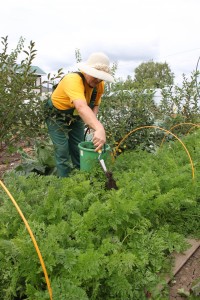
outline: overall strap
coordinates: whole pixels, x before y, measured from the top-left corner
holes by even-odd
[[[93,90],[90,100],[89,106],[91,109],[94,108],[95,104],[96,97],[97,95],[97,90],[95,86],[93,89]],[[77,71],[72,73],[77,73],[82,79],[84,85],[85,82],[85,78],[83,74],[81,72]]]

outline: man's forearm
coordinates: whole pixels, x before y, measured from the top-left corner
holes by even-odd
[[[99,151],[102,148],[106,141],[106,135],[105,130],[103,126],[98,120],[91,108],[89,107],[85,101],[81,100],[75,100],[74,103],[75,107],[77,110],[79,114],[79,115],[82,119],[90,128],[94,129],[93,142],[93,143],[95,147],[95,151]]]
[[[92,110],[94,113],[96,117],[97,115],[99,110],[99,106],[95,105]]]
[[[75,101],[74,102],[75,108],[76,108],[79,114],[79,115],[85,123],[86,124],[91,128],[95,130],[97,130],[102,127],[103,129],[103,126],[98,120],[96,116],[96,113],[99,111],[93,111],[86,103],[81,100],[77,100]]]

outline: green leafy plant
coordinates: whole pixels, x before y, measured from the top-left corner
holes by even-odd
[[[102,121],[106,129],[108,143],[113,147],[117,145],[126,134],[135,128],[145,125],[150,125],[154,124],[154,115],[152,111],[154,107],[152,92],[146,92],[143,90],[138,90],[133,92],[129,91],[118,90],[118,92],[114,92],[110,95],[106,95],[103,99],[100,108],[99,117]],[[134,149],[139,145],[144,148],[146,147],[150,149],[153,144],[154,146],[153,138],[154,140],[154,134],[150,131],[139,131],[129,137],[126,141],[122,146],[121,151],[132,149]]]
[[[184,239],[189,236],[200,237],[200,225],[199,179],[198,171],[194,181],[191,177],[191,168],[185,152],[179,143],[172,141],[155,153],[138,150],[122,153],[116,160],[114,165],[110,162],[109,167],[114,173],[119,189],[107,191],[104,188],[104,177],[97,172],[91,173],[76,171],[68,178],[58,178],[52,175],[44,176],[31,173],[27,176],[20,176],[15,172],[8,173],[4,178],[4,182],[23,211],[37,240],[46,265],[52,288],[54,298],[59,299],[102,300],[114,299],[118,300],[131,299],[137,300],[145,299],[149,294],[153,299],[160,300],[168,299],[167,290],[158,289],[161,283],[164,287],[166,273],[170,274],[172,262],[170,254],[174,252],[181,252],[189,246]],[[0,189],[0,261],[1,265],[0,288],[3,299],[10,300],[32,299],[37,300],[49,298],[41,267],[35,250],[28,234],[15,208],[4,192]],[[196,168],[199,168],[199,130],[184,139],[191,154]]]
[[[8,48],[8,37],[2,37],[1,39],[2,49],[0,55],[0,126],[1,130],[0,135],[0,151],[5,148],[10,151],[17,147],[17,142],[26,140],[40,136],[45,135],[46,131],[44,129],[44,115],[43,108],[44,104],[41,97],[42,87],[46,82],[50,83],[62,75],[62,69],[58,70],[58,73],[54,75],[48,74],[47,80],[36,86],[36,71],[32,65],[36,55],[35,43],[31,40],[27,50],[24,50],[24,44],[25,40],[21,37],[16,48],[9,53]],[[18,62],[20,55],[25,56],[20,62]],[[44,99],[49,97],[48,93],[45,94]]]
[[[0,57],[0,99],[1,97],[0,112],[1,128],[0,141],[1,149],[5,145],[12,145],[21,138],[22,139],[27,135],[26,131],[29,127],[29,136],[35,134],[36,126],[39,117],[34,110],[34,107],[39,107],[38,102],[39,98],[34,88],[35,84],[35,77],[34,72],[31,68],[32,62],[36,55],[36,51],[34,48],[34,44],[31,40],[28,51],[24,50],[25,59],[23,59],[19,65],[17,62],[18,56],[23,51],[24,43],[24,39],[21,38],[15,50],[8,54],[8,37],[1,38],[3,47]]]
[[[31,156],[26,153],[23,149],[19,149],[18,152],[21,156],[21,163],[16,167],[15,168],[15,172],[22,175],[22,174],[27,176],[28,175],[33,172],[40,175],[56,175],[56,167],[54,155],[54,150],[53,145],[50,140],[46,140],[42,139],[44,140],[36,140],[34,147],[33,146],[34,155]]]

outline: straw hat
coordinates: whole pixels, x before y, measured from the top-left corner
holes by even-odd
[[[93,77],[106,81],[110,82],[114,82],[114,79],[111,73],[109,66],[110,62],[109,63],[109,59],[104,53],[98,52],[100,53],[95,53],[91,54],[86,62],[81,62],[77,64],[79,70]]]

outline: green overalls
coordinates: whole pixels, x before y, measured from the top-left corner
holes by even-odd
[[[54,107],[50,98],[45,105],[45,117],[49,135],[53,143],[55,152],[55,157],[57,169],[57,173],[59,177],[65,177],[69,176],[69,174],[73,167],[80,169],[80,155],[78,145],[80,142],[84,140],[84,133],[85,125],[81,118],[73,115],[74,108],[66,110],[60,110]],[[96,89],[94,88],[91,98],[89,107],[93,108],[96,97]]]

